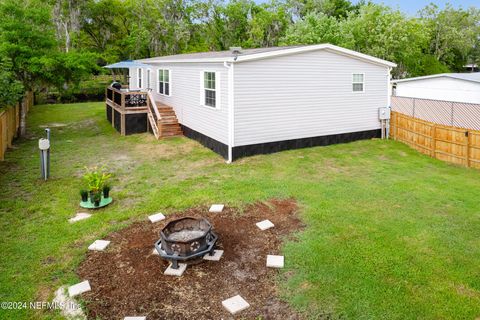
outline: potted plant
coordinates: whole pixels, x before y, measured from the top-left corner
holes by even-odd
[[[110,187],[106,182],[108,181],[112,174],[107,173],[104,167],[99,168],[95,166],[91,168],[86,168],[86,172],[84,175],[84,179],[88,187],[89,192],[90,196],[90,201],[96,206],[98,206],[101,200],[102,192],[108,196],[109,195]],[[95,204],[98,197],[98,205]]]
[[[81,191],[80,189],[81,201],[83,202],[87,202],[88,200],[88,191],[84,189],[82,189]]]
[[[101,194],[100,192],[96,192],[94,195],[94,202],[93,202],[95,207],[98,207],[100,205],[101,199]]]
[[[109,198],[109,193],[111,188],[110,185],[106,184],[108,185],[104,185],[102,190],[103,192],[103,197],[105,198]]]

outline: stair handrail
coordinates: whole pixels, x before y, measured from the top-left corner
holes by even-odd
[[[157,121],[161,119],[161,116],[158,110],[157,106],[150,89],[150,90],[147,91],[147,95],[149,103],[149,108],[153,109],[155,116],[155,117]]]

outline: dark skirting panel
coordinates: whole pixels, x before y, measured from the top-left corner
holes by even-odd
[[[334,144],[350,142],[360,140],[375,138],[380,138],[381,133],[380,128],[376,130],[373,130],[358,132],[347,133],[324,136],[313,137],[288,140],[273,142],[233,147],[232,154],[233,160],[248,156],[260,154],[267,154],[287,150],[319,146],[324,146]]]
[[[119,132],[121,132],[121,113],[116,110],[114,110],[114,125],[115,129]]]
[[[228,146],[216,140],[209,137],[190,128],[183,125],[181,125],[182,130],[185,136],[199,142],[206,147],[221,155],[223,158],[228,159]]]
[[[107,104],[106,107],[106,113],[107,119],[111,125],[112,121],[112,107]]]
[[[131,114],[125,114],[125,133],[126,135],[138,133],[142,133],[147,131],[147,114],[145,113],[133,113]]]

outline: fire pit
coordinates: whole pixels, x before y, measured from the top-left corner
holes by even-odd
[[[178,269],[178,261],[184,261],[195,258],[202,257],[207,254],[213,254],[214,249],[218,236],[212,230],[212,226],[206,219],[202,218],[198,219],[189,217],[178,219],[170,222],[164,227],[160,233],[161,238],[154,244],[160,255],[165,259],[172,261],[172,269]]]

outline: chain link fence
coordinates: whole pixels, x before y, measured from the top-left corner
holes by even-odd
[[[424,99],[404,97],[392,96],[391,103],[392,110],[412,117],[439,124],[475,130],[480,130],[480,104],[476,104],[456,102],[437,100]]]

